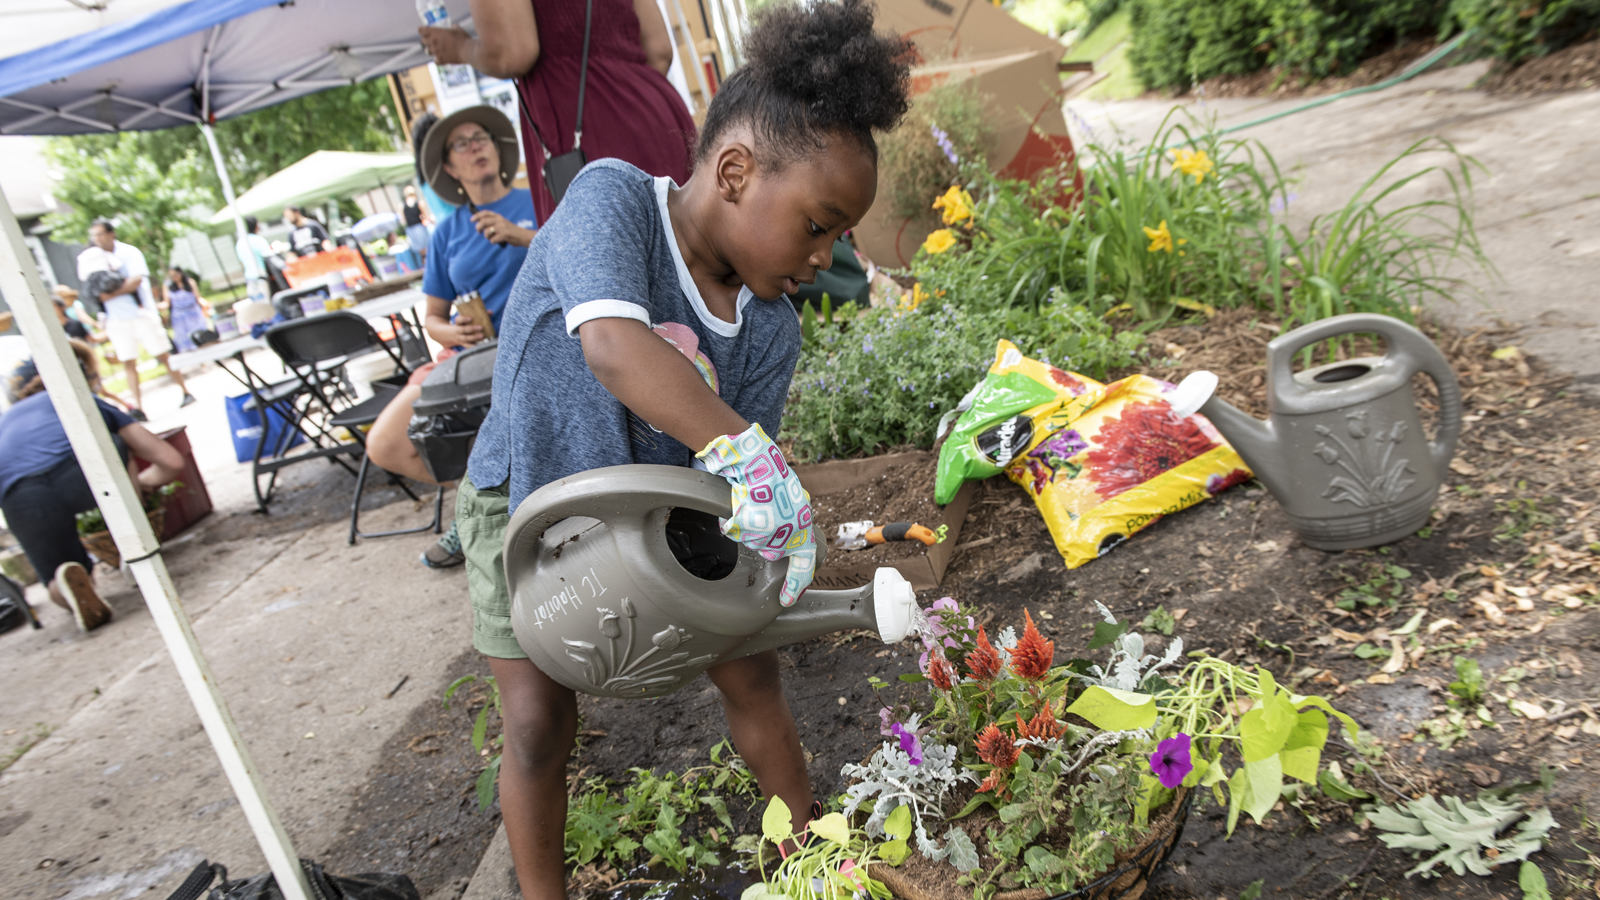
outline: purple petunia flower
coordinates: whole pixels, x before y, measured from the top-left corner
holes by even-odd
[[[1193,769],[1190,750],[1191,746],[1191,737],[1185,733],[1180,733],[1174,737],[1161,741],[1155,753],[1150,756],[1151,769],[1163,786],[1168,789],[1176,789]]]
[[[898,737],[900,750],[908,754],[911,765],[920,765],[923,760],[922,755],[920,737],[916,732],[906,729],[901,723],[892,723],[891,728],[892,736]]]

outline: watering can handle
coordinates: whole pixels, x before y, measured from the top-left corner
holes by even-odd
[[[1440,481],[1446,479],[1446,470],[1454,452],[1462,422],[1462,407],[1460,389],[1455,375],[1439,348],[1415,327],[1393,317],[1368,313],[1356,313],[1336,316],[1306,325],[1273,340],[1269,345],[1270,375],[1277,385],[1293,386],[1293,357],[1300,351],[1317,342],[1352,333],[1377,333],[1386,341],[1385,360],[1406,368],[1407,376],[1420,371],[1429,375],[1439,391],[1440,409],[1435,438],[1428,447]]]
[[[595,518],[614,524],[625,520],[642,524],[649,513],[662,508],[684,507],[725,518],[731,515],[731,485],[724,478],[706,472],[679,467],[647,465],[626,465],[589,470],[545,485],[524,500],[508,523],[503,553],[508,560],[533,551],[547,529],[572,516]]]

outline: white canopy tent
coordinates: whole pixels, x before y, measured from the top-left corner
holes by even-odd
[[[428,59],[417,39],[415,5],[402,0],[118,0],[13,0],[0,6],[0,134],[73,134],[197,125],[205,132],[230,207],[235,200],[210,123],[324,89],[349,84],[424,63]],[[119,460],[81,371],[75,363],[9,202],[0,191],[0,290],[7,298],[122,557],[131,570],[240,805],[287,900],[312,900],[310,890],[293,848],[196,639],[135,490]],[[466,0],[446,0],[459,22],[466,17]]]

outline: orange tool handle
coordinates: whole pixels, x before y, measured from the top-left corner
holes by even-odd
[[[938,542],[934,532],[918,524],[903,522],[898,522],[872,528],[867,532],[865,539],[870,544],[879,544],[892,541],[916,540],[930,546]]]

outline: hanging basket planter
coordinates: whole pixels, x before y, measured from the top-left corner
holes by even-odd
[[[1097,878],[1069,892],[1054,894],[1043,888],[1025,888],[998,892],[992,900],[1140,900],[1151,880],[1181,839],[1194,793],[1185,787],[1164,807],[1155,814],[1148,830],[1135,845],[1117,854],[1112,867]],[[869,874],[904,900],[972,900],[972,887],[956,884],[960,873],[947,862],[930,860],[913,851],[897,868],[878,861],[871,865]],[[986,867],[994,861],[984,856],[983,862]]]

